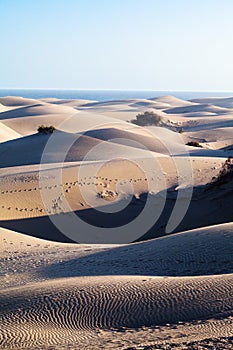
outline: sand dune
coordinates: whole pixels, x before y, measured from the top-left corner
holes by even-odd
[[[12,129],[19,133],[23,136],[27,136],[32,135],[36,133],[39,126],[44,125],[52,125],[55,127],[64,131],[71,132],[72,130],[72,126],[65,130],[60,127],[67,118],[69,118],[69,114],[64,114],[60,113],[62,114],[44,114],[34,117],[35,116],[30,116],[15,118],[11,118],[2,120],[2,123]],[[76,129],[77,127],[77,123],[76,125]]]
[[[151,100],[157,103],[163,103],[168,106],[179,107],[183,106],[194,105],[195,103],[193,102],[180,99],[173,96],[171,96],[167,95],[169,96],[164,96],[153,98],[148,99]]]
[[[37,278],[44,279],[85,276],[122,275],[175,276],[195,276],[231,273],[233,264],[232,257],[232,246],[233,224],[229,223],[184,232],[147,241],[125,245],[99,245],[88,244],[84,245],[66,244],[39,239],[4,229],[1,229],[1,241],[2,247],[1,256],[6,259],[9,254],[14,258],[5,267],[3,262],[1,268],[2,273],[8,274],[8,286],[22,285],[23,277],[27,274],[27,279],[32,282],[35,277],[33,266],[39,262],[36,272]],[[11,274],[15,268],[22,277],[18,276],[18,280]],[[30,247],[30,253],[24,254]],[[50,255],[51,259],[47,260]]]
[[[7,96],[5,97],[0,97],[0,103],[4,105],[5,106],[11,107],[15,107],[31,105],[39,102],[35,99],[24,98],[19,96]]]
[[[85,135],[106,141],[111,141],[111,142],[123,144],[131,147],[140,148],[151,151],[163,154],[169,154],[168,145],[169,139],[166,144],[161,140],[161,136],[158,131],[159,137],[155,138],[155,133],[148,132],[147,135],[140,135],[137,133],[133,132],[134,130],[129,131],[121,130],[114,128],[105,128],[103,129],[91,130],[85,133]],[[165,130],[161,130],[162,133]]]
[[[194,276],[231,273],[233,269],[232,253],[233,245],[233,223],[212,226],[201,229],[197,229],[155,239],[143,242],[135,243],[123,247],[118,246],[109,250],[96,253],[92,247],[92,256],[74,257],[72,259],[59,263],[53,264],[47,268],[41,269],[41,273],[43,277],[51,278],[56,276],[56,278],[67,277],[74,277],[86,275],[139,275],[162,276]]]
[[[91,102],[87,105],[85,107],[105,106],[107,106],[114,107],[115,105],[126,106],[131,104],[132,103],[136,103],[136,102],[141,100],[139,99],[140,100],[135,99],[120,99],[120,100],[102,101],[98,102],[100,101]]]
[[[72,100],[53,98],[43,98],[45,99],[40,99],[40,101],[52,104],[59,105],[63,105],[73,107],[78,107],[83,106],[87,104],[96,102],[98,101],[84,100],[85,99]]]
[[[49,98],[40,100],[10,96],[0,98],[0,225],[6,228],[0,228],[0,263],[1,345],[3,349],[121,349],[200,349],[204,348],[229,349],[233,346],[233,303],[232,299],[233,265],[232,255],[233,243],[232,205],[233,182],[231,178],[221,184],[209,186],[213,176],[218,175],[226,158],[233,155],[232,144],[232,125],[233,98],[210,98],[187,101],[168,96],[146,99],[132,99],[111,101],[63,100]],[[148,110],[156,111],[166,121],[167,127],[139,127],[129,122],[138,114]],[[186,205],[182,219],[171,232],[167,229],[176,204]],[[57,130],[52,135],[36,134],[38,125],[54,125]],[[62,231],[52,223],[58,217],[75,236]],[[184,145],[190,141],[200,142],[202,148]],[[71,215],[77,215],[81,220],[69,225]],[[150,202],[148,216],[139,216]],[[123,231],[129,223],[136,223],[133,230]],[[86,230],[86,224],[93,227],[93,236]],[[39,165],[43,154],[44,168]],[[72,243],[73,237],[82,244]],[[111,228],[115,228],[113,240]],[[181,213],[176,211],[175,217]]]
[[[70,107],[64,106],[58,106],[50,104],[40,103],[39,104],[37,100],[37,103],[28,106],[28,105],[14,109],[9,111],[3,112],[0,114],[1,119],[7,119],[23,117],[30,116],[37,116],[43,114],[47,114],[45,115],[52,114],[63,114],[72,113],[76,112]]]
[[[229,315],[232,311],[232,298],[228,293],[233,281],[233,275],[219,276],[189,278],[165,278],[140,276],[118,277],[96,277],[67,279],[41,283],[15,289],[9,289],[0,294],[2,309],[2,320],[1,328],[3,336],[7,340],[4,345],[17,347],[23,343],[26,347],[60,344],[67,340],[74,342],[85,336],[85,332],[98,328],[119,327],[135,328],[143,326],[159,325],[167,323],[176,323],[180,321],[188,321]]]
[[[0,157],[1,166],[5,167],[35,164],[39,164],[43,153],[47,163],[53,162],[72,161],[79,161],[84,160],[86,155],[88,161],[105,160],[109,160],[118,157],[138,158],[147,156],[147,149],[143,149],[143,142],[150,147],[153,151],[166,153],[166,148],[157,141],[153,146],[153,140],[150,142],[144,142],[144,138],[142,136],[142,142],[138,143],[134,142],[133,137],[126,142],[119,144],[115,142],[109,142],[101,141],[95,138],[84,135],[78,135],[59,131],[55,131],[53,135],[54,140],[47,152],[44,149],[50,136],[38,133],[33,135],[24,137],[19,140],[12,140],[1,144]],[[15,149],[17,149],[19,153],[15,153]],[[91,154],[87,153],[92,150]]]
[[[135,112],[140,111],[142,108],[135,109],[121,104],[122,109],[116,108],[109,104],[105,108],[99,107],[93,108],[95,107],[88,108],[78,105],[79,101],[74,100],[67,105],[67,103],[55,104],[47,102],[38,101],[32,105],[21,107],[19,107],[1,114],[0,116],[2,123],[24,136],[32,134],[37,130],[38,126],[43,124],[52,125],[61,130],[68,132],[83,132],[86,130],[92,129],[94,125],[98,125],[98,128],[122,123],[117,127],[125,129],[132,128],[132,124],[124,123],[128,120],[135,119]],[[160,114],[164,114],[161,111]]]
[[[224,142],[226,139],[226,142],[230,142],[228,141],[232,139],[233,129],[233,127],[223,127],[225,126],[218,128],[205,129],[205,128],[202,130],[195,130],[187,131],[186,135],[189,136],[191,136],[197,139],[198,140],[204,140],[199,142],[203,142],[208,142],[206,143],[213,142]]]
[[[1,269],[2,273],[1,284],[4,288],[4,282],[8,282],[6,287],[11,287],[24,284],[24,279],[32,283],[35,279],[40,280],[55,278],[90,276],[119,275],[175,276],[195,276],[231,273],[233,264],[232,257],[232,246],[233,224],[230,223],[192,230],[147,241],[124,245],[93,244],[83,245],[58,243],[40,239],[1,228],[1,254],[2,262]],[[6,264],[9,254],[12,258]],[[16,268],[18,276],[13,275]],[[36,263],[38,269],[34,269]]]
[[[11,108],[0,103],[0,113],[7,111]]]
[[[190,100],[190,102],[198,103],[203,104],[201,103],[214,104],[216,106],[218,106],[226,108],[233,108],[233,98],[231,97],[225,97],[227,98],[221,97],[217,98],[215,97],[211,97],[209,98],[203,98]]]
[[[19,138],[23,135],[21,135],[12,129],[8,127],[2,123],[0,121],[0,142],[4,142],[13,139]]]
[[[30,101],[32,104],[27,105],[27,99],[24,104],[16,107],[7,111],[0,113],[0,119],[2,124],[23,136],[27,136],[35,133],[40,125],[46,124],[47,125],[53,125],[56,127],[62,123],[66,119],[77,113],[77,111],[71,107],[63,105],[59,106],[48,103],[43,102],[36,100]],[[15,137],[11,138],[9,134],[7,140],[14,139]]]
[[[233,269],[231,256],[233,227],[231,223],[199,230],[195,230],[146,242],[123,246],[93,245],[80,246],[69,244],[49,243],[39,239],[29,237],[5,230],[1,231],[3,250],[1,254],[3,259],[10,258],[8,263],[3,265],[3,288],[0,293],[1,305],[1,328],[3,336],[3,347],[19,348],[23,345],[31,348],[65,344],[69,341],[76,343],[88,342],[88,337],[98,337],[98,329],[130,329],[180,323],[197,320],[225,318],[232,314],[232,274],[213,276],[214,270],[224,274]],[[190,275],[190,277],[152,277],[159,273],[163,276],[172,274]],[[208,272],[211,276],[191,277]],[[106,276],[108,271],[119,276]],[[90,277],[69,277],[75,275],[82,276],[90,275]],[[13,276],[18,269],[18,279]],[[27,283],[37,281],[24,286],[27,277]],[[158,336],[154,329],[154,338]],[[230,265],[227,270],[227,260]],[[20,287],[13,287],[19,283]]]
[[[213,114],[214,115],[222,114],[227,113],[230,111],[226,108],[214,105],[208,104],[200,104],[198,105],[192,105],[170,108],[165,110],[166,113],[169,114],[191,113],[194,112],[208,112]]]
[[[152,109],[161,110],[167,107],[167,105],[168,104],[157,101],[142,100],[138,100],[133,103],[130,103],[130,107],[139,108],[143,108]]]
[[[42,179],[39,184],[39,170],[38,165],[32,166],[15,167],[2,169],[2,175],[0,179],[1,193],[1,225],[16,229],[21,226],[22,232],[38,232],[43,233],[43,225],[48,225],[49,229],[47,237],[56,241],[56,234],[49,221],[41,226],[39,217],[34,223],[24,220],[20,223],[9,220],[32,218],[49,214],[57,214],[66,212],[70,210],[64,203],[60,203],[59,208],[54,208],[53,201],[59,198],[63,201],[67,200],[73,210],[82,210],[82,214],[95,224],[102,225],[112,220],[111,216],[103,218],[96,213],[88,210],[92,205],[99,207],[110,204],[112,200],[119,202],[126,203],[130,195],[134,195],[125,212],[118,215],[113,219],[123,223],[126,219],[125,213],[131,218],[144,207],[146,200],[146,192],[150,191],[152,200],[157,206],[166,196],[173,205],[176,199],[178,182],[177,177],[176,158],[171,159],[167,157],[135,159],[136,163],[126,160],[119,160],[104,162],[85,162],[85,168],[83,163],[67,162],[61,172],[61,165],[49,163],[40,175]],[[223,162],[222,158],[207,158],[198,156],[200,158],[193,158],[190,165],[193,170],[193,180],[185,177],[180,179],[181,183],[188,184],[198,186],[210,181],[213,175],[218,173]],[[198,214],[200,222],[207,224],[205,217],[206,209],[199,212],[195,210],[195,217],[191,219],[189,228],[194,227],[195,218]],[[156,233],[164,234],[164,222],[165,218],[161,217],[161,221],[157,223]],[[216,201],[207,206],[207,210],[217,210]],[[46,204],[41,199],[41,190],[46,191]],[[207,197],[203,192],[203,208],[206,204]],[[168,207],[164,214],[169,215],[172,207]],[[183,158],[179,158],[181,164],[186,162]],[[32,162],[35,158],[31,159],[29,154],[28,162]],[[110,193],[115,193],[117,197],[111,197]],[[105,201],[100,197],[104,193]],[[169,192],[164,194],[168,186]],[[109,190],[109,198],[105,192]],[[210,225],[212,219],[208,218]],[[195,207],[196,200],[192,203]],[[212,173],[208,172],[211,167]]]

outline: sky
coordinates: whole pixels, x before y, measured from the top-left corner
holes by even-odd
[[[10,88],[99,89],[178,91],[233,91],[233,0],[227,0],[0,0],[0,88]]]

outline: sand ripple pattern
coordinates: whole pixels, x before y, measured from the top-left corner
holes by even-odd
[[[123,328],[121,327],[134,328],[186,321],[205,319],[222,316],[233,315],[233,296],[232,290],[233,274],[229,275],[197,277],[174,277],[166,278],[162,277],[134,276],[94,277],[83,277],[62,279],[16,288],[5,289],[0,295],[0,301],[2,312],[0,325],[2,332],[2,346],[8,348],[27,347],[61,344],[68,341],[76,342],[91,335],[96,329]]]

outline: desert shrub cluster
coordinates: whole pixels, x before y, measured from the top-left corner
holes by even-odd
[[[43,125],[39,126],[37,130],[39,133],[48,134],[53,133],[55,131],[55,127],[53,126],[46,126]]]
[[[138,113],[140,114],[136,115],[136,119],[130,121],[133,123],[139,126],[153,126],[151,125],[157,126],[161,124],[162,123],[162,119],[160,115],[159,114],[152,111],[146,111],[143,113]]]
[[[186,145],[194,147],[198,147],[202,148],[202,147],[198,142],[194,141],[191,141],[186,144]]]
[[[217,176],[213,177],[211,182],[210,184],[211,186],[215,186],[220,185],[226,183],[231,179],[233,178],[233,159],[232,157],[228,157],[224,163],[223,163],[221,168]]]

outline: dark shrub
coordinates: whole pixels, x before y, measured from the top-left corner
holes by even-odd
[[[194,147],[198,147],[202,148],[202,147],[198,142],[194,141],[191,141],[186,144],[186,145]]]
[[[53,133],[55,131],[55,127],[53,126],[46,126],[43,125],[39,126],[37,130],[39,133],[48,134]]]

